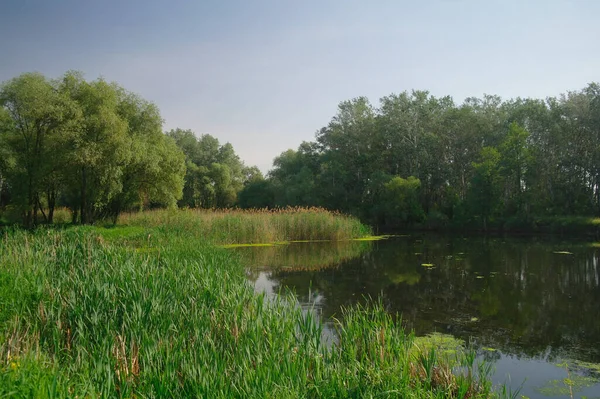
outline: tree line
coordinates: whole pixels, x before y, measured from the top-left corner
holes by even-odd
[[[60,206],[70,209],[73,222],[85,224],[104,219],[116,220],[121,212],[140,208],[185,206],[194,207],[230,207],[236,203],[238,193],[248,178],[262,177],[257,168],[246,168],[229,144],[220,145],[217,139],[207,134],[197,138],[192,132],[178,129],[163,134],[163,121],[156,106],[116,84],[101,79],[86,81],[81,73],[72,71],[53,81],[38,73],[25,73],[0,85],[0,210],[13,212],[26,227],[53,222],[55,209]]]
[[[482,98],[469,98],[457,105],[450,96],[438,98],[425,91],[404,92],[383,97],[376,108],[363,96],[340,103],[336,114],[327,125],[318,131],[314,141],[302,143],[297,150],[288,150],[277,157],[267,178],[250,183],[238,194],[241,207],[320,206],[353,214],[372,224],[394,226],[420,224],[435,226],[453,224],[458,226],[484,228],[494,226],[527,224],[534,217],[565,215],[600,215],[600,86],[594,82],[583,89],[544,99],[520,98],[503,101],[499,96],[486,95]]]
[[[17,212],[25,226],[52,221],[57,206],[69,208],[74,223],[89,223],[108,218],[114,221],[122,211],[152,207],[241,208],[271,208],[291,206],[318,206],[354,215],[371,224],[397,227],[410,225],[478,227],[526,224],[536,217],[564,215],[600,216],[600,86],[594,82],[583,89],[544,99],[518,98],[503,101],[498,95],[470,98],[457,105],[450,96],[436,97],[425,91],[404,92],[383,97],[376,108],[364,96],[341,102],[329,124],[317,131],[315,140],[279,154],[266,178],[257,167],[246,167],[229,143],[221,144],[215,136],[179,129],[163,132],[163,121],[157,106],[113,83],[100,79],[86,82],[81,73],[71,71],[54,81],[36,73],[25,73],[0,85],[0,210]]]

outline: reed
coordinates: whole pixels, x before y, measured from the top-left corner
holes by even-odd
[[[7,229],[0,240],[0,396],[31,397],[210,397],[221,398],[373,397],[488,397],[493,395],[488,384],[482,384],[476,367],[458,375],[452,372],[453,364],[460,364],[460,359],[445,361],[443,356],[428,356],[425,365],[413,336],[405,333],[381,305],[347,309],[338,323],[338,342],[330,347],[321,343],[322,326],[310,312],[304,312],[287,298],[269,301],[262,295],[257,295],[246,281],[239,259],[230,251],[203,244],[195,238],[144,228],[105,229],[86,227],[58,231],[41,229],[34,232]]]
[[[123,214],[119,219],[119,225],[154,227],[173,233],[191,235],[216,244],[265,243],[306,240],[329,240],[336,241],[363,237],[371,234],[370,229],[355,218],[320,208],[287,208],[274,210],[263,209],[259,210],[241,210],[237,209],[207,210],[186,209],[182,210],[157,210]]]

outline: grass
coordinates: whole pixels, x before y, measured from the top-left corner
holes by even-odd
[[[148,217],[155,221],[174,216],[173,225],[142,226],[140,220],[129,219],[132,225],[113,228],[81,227],[60,230],[42,229],[32,232],[9,229],[4,231],[0,245],[0,396],[52,398],[81,397],[207,397],[226,398],[371,397],[458,398],[494,396],[485,370],[476,366],[468,351],[459,351],[452,359],[438,354],[434,346],[423,346],[377,303],[372,306],[347,308],[337,323],[338,341],[331,347],[321,343],[322,326],[310,312],[304,312],[287,298],[269,301],[262,295],[257,295],[246,281],[243,268],[234,252],[216,247],[197,238],[203,233],[182,234],[182,215],[155,212]],[[187,224],[200,225],[203,215]],[[307,214],[308,219],[328,216]],[[222,216],[208,215],[217,221]]]
[[[154,227],[172,234],[179,232],[216,244],[248,244],[271,243],[295,241],[306,241],[329,240],[333,241],[346,240],[368,236],[372,233],[369,228],[362,224],[355,218],[318,208],[291,208],[276,210],[220,210],[216,211],[206,210],[161,210],[124,214],[119,219],[119,225],[150,227]]]

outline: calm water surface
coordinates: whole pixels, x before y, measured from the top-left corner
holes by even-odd
[[[374,242],[316,243],[296,243],[285,246],[245,248],[238,249],[248,267],[248,276],[257,290],[273,295],[282,292],[293,292],[301,305],[315,310],[325,323],[333,316],[340,316],[340,307],[367,302],[366,298],[381,298],[388,312],[401,314],[404,325],[420,336],[435,332],[450,334],[471,343],[481,356],[494,363],[496,383],[506,383],[514,389],[522,387],[520,394],[531,398],[570,397],[569,388],[563,380],[570,377],[574,397],[600,398],[600,249],[589,243],[577,243],[536,238],[453,237],[434,235],[412,235]]]

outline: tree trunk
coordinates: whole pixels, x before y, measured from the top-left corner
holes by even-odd
[[[86,171],[85,167],[82,167],[81,180],[81,191],[80,214],[80,224],[87,224],[88,222],[87,208],[86,193],[87,190]]]
[[[47,194],[48,210],[48,223],[52,224],[53,222],[54,211],[55,207],[56,197],[56,192],[53,190],[49,190]]]
[[[33,197],[33,179],[31,175],[31,173],[29,173],[28,180],[28,192],[27,207],[25,219],[25,227],[28,228],[32,227],[33,219],[33,202],[34,204]]]
[[[36,201],[36,205],[37,207],[40,211],[41,212],[45,222],[48,223],[48,219],[44,211],[40,201],[39,196],[37,196]]]

